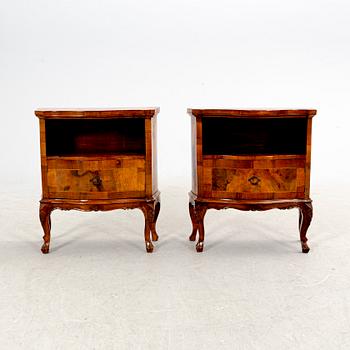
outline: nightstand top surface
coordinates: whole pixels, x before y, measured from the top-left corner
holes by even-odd
[[[35,115],[39,118],[60,118],[71,119],[78,118],[90,118],[94,119],[105,118],[105,119],[112,118],[149,118],[159,113],[159,107],[145,107],[141,108],[137,107],[133,108],[134,107],[129,108],[125,107],[126,108],[88,108],[84,109],[80,108],[42,108],[35,110]]]
[[[240,118],[244,117],[261,118],[272,118],[295,117],[304,117],[306,116],[310,118],[314,116],[318,112],[314,109],[271,109],[273,110],[265,109],[245,109],[241,110],[235,109],[196,109],[188,108],[187,111],[190,115],[197,117],[205,116],[214,117],[231,117]]]

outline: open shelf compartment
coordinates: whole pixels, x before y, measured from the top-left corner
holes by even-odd
[[[306,155],[306,149],[307,123],[307,118],[239,118],[203,117],[202,121],[203,145],[203,156],[210,155],[235,155],[239,156],[250,155]]]
[[[125,118],[121,119],[105,119],[101,120],[93,119],[85,120],[81,119],[77,120],[59,119],[49,119],[45,121],[46,133],[46,153],[47,157],[89,157],[123,155],[145,155],[145,121],[141,118]]]

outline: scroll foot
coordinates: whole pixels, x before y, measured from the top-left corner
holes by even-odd
[[[199,253],[203,252],[204,246],[204,242],[198,242],[196,245],[196,251]]]
[[[42,253],[44,254],[48,254],[49,252],[49,243],[44,243],[41,248]]]
[[[152,242],[148,241],[148,243],[146,240],[145,245],[146,245],[146,249],[147,253],[152,253],[154,248]]]
[[[310,249],[308,245],[307,242],[301,242],[302,249],[302,253],[307,253],[311,250]]]

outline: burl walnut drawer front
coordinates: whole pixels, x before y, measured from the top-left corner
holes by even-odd
[[[246,157],[242,159],[228,159],[224,157],[220,159],[208,159],[209,157],[203,161],[203,184],[204,194],[213,198],[244,199],[267,199],[290,198],[303,198],[304,194],[305,180],[305,161],[303,156],[295,158],[265,159],[262,157],[254,157],[250,159]]]
[[[110,157],[107,159],[91,159],[87,160],[73,159],[64,159],[56,157],[48,157],[47,164],[48,166],[47,177],[49,196],[51,198],[82,199],[103,199],[134,198],[143,197],[145,194],[145,161],[143,156],[126,157]]]

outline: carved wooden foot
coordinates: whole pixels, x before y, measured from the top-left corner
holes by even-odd
[[[155,203],[154,212],[154,216],[153,221],[151,227],[152,241],[158,241],[158,235],[156,231],[156,224],[160,210],[160,203],[159,201]]]
[[[153,244],[151,243],[153,242],[147,241],[149,242],[145,242],[146,248],[147,253],[152,253],[154,248]]]
[[[44,243],[41,248],[42,253],[44,254],[48,254],[49,252],[49,243]]]
[[[198,241],[196,245],[196,250],[198,253],[203,252],[204,246],[204,242],[202,241]]]
[[[191,235],[189,236],[189,240],[191,241],[195,241],[198,229],[198,222],[197,218],[194,204],[190,202],[189,205],[189,211],[192,223],[193,228],[192,231]]]
[[[312,219],[313,211],[312,203],[304,203],[300,205],[299,210],[299,223],[300,239],[303,253],[308,253],[310,249],[307,243],[308,240],[306,236],[307,232],[308,229]]]
[[[150,238],[150,228],[149,221],[148,223],[146,218],[145,220],[145,226],[144,230],[145,244],[147,253],[152,253],[154,248]]]
[[[44,235],[43,237],[44,243],[41,248],[42,253],[45,254],[49,253],[50,241],[51,233],[50,235],[51,227],[51,220],[50,216],[53,209],[54,208],[50,205],[46,204],[40,204],[39,215],[41,224],[44,231]]]
[[[154,248],[152,243],[151,240],[151,230],[153,226],[154,228],[154,211],[153,204],[147,204],[141,208],[144,214],[145,220],[144,236],[145,240],[145,244],[147,253],[152,253]],[[155,232],[152,229],[152,233]]]
[[[196,245],[196,251],[199,252],[203,252],[204,246],[204,238],[205,234],[204,227],[204,217],[206,213],[207,209],[207,206],[204,204],[196,204],[195,210],[197,219],[198,221],[198,225],[199,237],[198,241]]]

